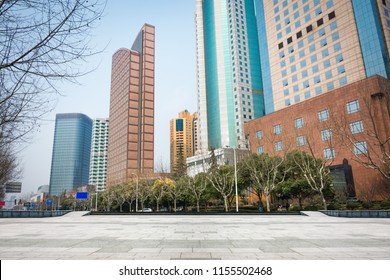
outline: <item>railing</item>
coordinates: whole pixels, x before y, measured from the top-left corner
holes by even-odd
[[[329,216],[341,217],[360,218],[390,218],[390,211],[388,210],[323,210],[319,211]]]
[[[72,211],[68,210],[52,210],[54,211],[48,210],[44,211],[36,210],[24,210],[26,211],[20,210],[22,211],[16,210],[1,210],[0,213],[0,218],[34,218],[49,217],[53,217],[62,216]]]

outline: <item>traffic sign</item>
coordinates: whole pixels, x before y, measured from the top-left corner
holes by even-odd
[[[88,198],[88,192],[76,192],[76,200],[87,200]]]

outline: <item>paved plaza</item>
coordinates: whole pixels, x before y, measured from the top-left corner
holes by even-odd
[[[239,215],[206,216],[186,215],[153,215],[83,216],[84,212],[73,212],[61,217],[47,218],[0,218],[0,260],[17,259],[48,259],[52,260],[63,259],[83,260],[88,259],[138,260],[207,259],[265,259],[269,260],[282,259],[292,260],[333,259],[341,260],[348,259],[390,259],[390,219],[380,218],[374,219],[329,217],[321,213],[313,212],[304,212],[308,215],[294,216]]]

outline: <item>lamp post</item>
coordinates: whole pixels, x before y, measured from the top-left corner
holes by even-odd
[[[136,176],[136,210],[134,211],[138,212],[138,175],[134,173],[131,174]]]
[[[238,194],[237,177],[237,166],[236,149],[234,148],[229,147],[231,146],[227,146],[225,147],[233,149],[234,163],[234,168],[235,184],[235,188],[236,204],[236,212],[239,212],[238,205]]]

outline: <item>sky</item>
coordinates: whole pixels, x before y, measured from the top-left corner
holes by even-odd
[[[107,0],[104,16],[93,31],[92,46],[96,46],[96,50],[105,50],[88,61],[88,66],[97,69],[85,76],[78,79],[79,84],[58,84],[61,94],[57,98],[57,103],[53,111],[46,115],[38,131],[33,134],[30,140],[20,153],[19,160],[22,167],[22,193],[36,192],[39,186],[49,184],[52,152],[55,124],[55,117],[57,113],[83,113],[93,119],[109,117],[109,104],[111,73],[111,62],[113,53],[120,48],[130,48],[137,34],[145,23],[153,24],[156,28],[155,57],[155,165],[162,164],[169,169],[169,120],[175,118],[180,111],[187,109],[192,113],[197,110],[196,76],[196,54],[194,17],[196,0]]]

